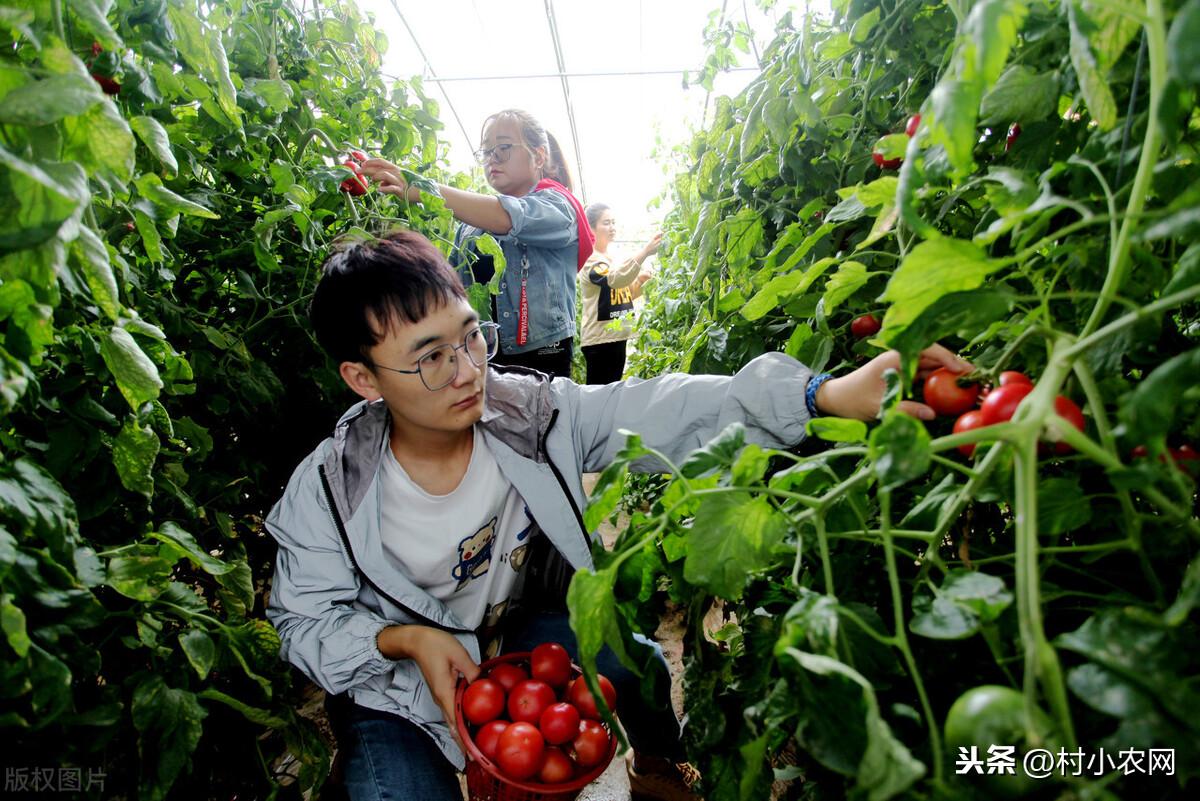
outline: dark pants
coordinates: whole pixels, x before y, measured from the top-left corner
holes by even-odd
[[[621,341],[582,346],[582,350],[586,363],[586,384],[606,384],[620,381],[623,375],[626,359],[626,340]]]
[[[350,704],[338,718],[331,717],[344,765],[344,785],[351,801],[461,799],[460,789],[455,769],[429,736],[414,724],[398,716]],[[612,651],[606,646],[597,657],[597,670],[611,680],[617,692],[617,714],[635,752],[681,761],[684,757],[680,739],[680,726],[667,697],[648,705],[640,696],[641,679],[621,665]],[[505,636],[504,652],[528,651],[541,642],[557,642],[563,645],[577,662],[576,641],[565,613],[531,614]],[[657,668],[666,676],[667,665],[657,644],[650,643],[658,652]],[[659,686],[668,687],[666,679]]]
[[[495,364],[520,366],[538,370],[549,375],[570,379],[574,339],[569,337],[546,347],[527,352],[514,354],[506,353],[502,350],[495,355],[492,360]]]

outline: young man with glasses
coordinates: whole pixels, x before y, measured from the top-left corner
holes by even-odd
[[[624,445],[623,428],[639,431],[647,443],[677,462],[735,421],[745,424],[749,442],[788,448],[804,438],[806,422],[817,412],[871,420],[880,409],[884,370],[898,365],[896,354],[886,354],[848,375],[830,381],[780,353],[763,355],[731,377],[668,375],[645,381],[586,387],[520,367],[488,368],[497,343],[495,325],[479,321],[450,265],[426,239],[412,232],[402,232],[348,248],[330,257],[312,300],[311,319],[318,339],[360,401],[343,415],[332,435],[299,465],[265,523],[280,545],[267,615],[279,631],[282,654],[334,697],[347,699],[335,723],[350,798],[459,799],[458,770],[466,763],[454,726],[454,688],[460,674],[472,681],[503,635],[505,651],[524,650],[546,640],[575,648],[562,603],[570,570],[591,566],[592,535],[584,529],[582,473],[601,470]],[[600,655],[600,670],[617,684],[619,714],[635,750],[630,779],[641,798],[692,799],[673,762],[682,759],[678,724],[665,697],[656,710],[639,699],[639,679],[619,666],[611,652]],[[922,367],[970,368],[943,348],[927,350]],[[665,675],[661,651],[654,651],[645,664]],[[932,418],[929,408],[913,404],[913,413]]]

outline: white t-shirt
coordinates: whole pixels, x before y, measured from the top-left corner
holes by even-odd
[[[529,543],[537,529],[523,500],[502,474],[478,427],[475,428],[472,456],[460,484],[447,495],[432,495],[413,482],[388,447],[382,470],[382,518],[384,553],[413,582],[447,605],[467,628],[493,627],[505,611],[511,591],[527,559]]]

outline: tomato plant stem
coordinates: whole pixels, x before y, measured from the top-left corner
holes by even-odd
[[[929,737],[935,782],[941,783],[943,776],[943,765],[940,727],[934,717],[921,676],[907,638],[904,609],[891,529],[891,491],[880,488],[879,495],[881,535],[883,539],[888,577],[893,606],[895,647],[903,654],[906,665],[919,697]]]
[[[1167,69],[1166,28],[1161,0],[1145,0],[1146,17],[1144,24],[1147,37],[1150,71],[1149,108],[1146,117],[1146,128],[1139,163],[1118,237],[1111,253],[1108,272],[1101,290],[1101,295],[1081,333],[1084,339],[1099,328],[1114,296],[1119,290],[1129,266],[1129,252],[1137,216],[1142,211],[1156,164],[1161,138],[1159,123],[1159,109],[1161,97],[1166,87]]]

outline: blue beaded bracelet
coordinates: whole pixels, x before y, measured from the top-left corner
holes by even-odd
[[[809,380],[805,395],[807,409],[811,417],[821,416],[816,403],[816,395],[821,385],[833,377],[832,374],[825,373],[814,376]]]

